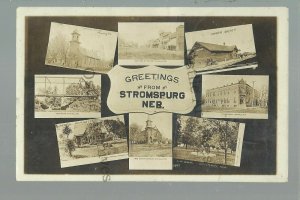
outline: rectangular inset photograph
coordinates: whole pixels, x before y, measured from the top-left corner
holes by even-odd
[[[201,112],[201,116],[205,118],[237,118],[260,119],[268,119],[269,83],[269,76],[261,75],[202,75],[202,89]]]
[[[102,162],[125,159],[128,157],[127,134],[123,115],[80,121],[66,123],[56,124],[56,130],[61,168],[88,164]]]
[[[61,67],[80,70],[96,72],[101,73],[107,73],[113,66],[114,59],[117,41],[117,33],[115,32],[98,29],[84,27],[65,24],[57,23],[52,22],[50,30],[48,46],[45,62],[46,65]]]
[[[147,65],[170,66],[179,66],[184,65],[184,23],[176,22],[160,22],[136,23],[133,22],[129,23],[118,23],[118,31],[119,35],[118,44],[118,65]]]
[[[151,115],[143,113],[130,113],[129,116],[129,170],[172,170],[172,114],[168,113],[159,113]]]
[[[177,117],[176,139],[174,139],[173,158],[178,159],[192,161],[196,162],[209,163],[221,165],[226,165],[239,167],[240,165],[245,125],[244,123],[233,122],[227,121],[194,117],[179,115]]]
[[[35,104],[34,108],[35,114],[35,118],[97,118],[101,117],[101,75],[35,75],[35,95],[34,100]]]
[[[188,65],[194,69],[198,74],[212,73],[226,71],[257,67],[256,52],[252,24],[246,24],[248,25],[243,25],[228,27],[213,29],[190,32],[185,33],[186,39]]]

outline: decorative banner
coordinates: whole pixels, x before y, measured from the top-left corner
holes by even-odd
[[[111,81],[111,86],[107,101],[108,106],[110,110],[117,114],[133,112],[144,112],[150,114],[161,112],[171,112],[185,114],[191,112],[195,106],[195,95],[191,84],[195,76],[189,77],[190,72],[188,70],[185,66],[174,69],[167,69],[154,66],[148,66],[143,68],[133,69],[129,69],[119,66],[115,66],[108,74]]]

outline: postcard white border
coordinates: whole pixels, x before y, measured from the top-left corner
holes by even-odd
[[[16,142],[16,177],[18,181],[115,181],[152,181],[193,182],[287,182],[288,178],[288,8],[284,7],[219,7],[193,8],[189,7],[181,8],[156,8],[152,7],[147,8],[135,7],[120,8],[116,7],[112,8],[104,7],[100,8],[56,7],[58,8],[37,7],[33,8],[26,7],[17,9],[17,33],[16,44],[17,54],[16,87]],[[152,175],[108,175],[106,174],[98,175],[35,175],[25,174],[24,169],[24,89],[25,39],[25,18],[28,16],[242,16],[277,17],[277,66],[278,82],[281,85],[277,87],[277,96],[287,98],[277,98],[277,105],[278,114],[277,118],[277,130],[276,175]],[[109,179],[103,177],[109,177]]]

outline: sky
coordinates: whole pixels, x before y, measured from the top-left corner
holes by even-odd
[[[155,125],[162,134],[164,138],[172,139],[172,114],[170,113],[159,113],[151,115],[150,114],[150,118],[153,122],[152,123],[154,127]],[[148,118],[148,114],[142,113],[130,113],[129,116],[129,123],[130,125],[134,123],[135,123],[142,127],[143,131],[146,125],[146,122]]]
[[[260,89],[264,86],[268,86],[269,81],[268,76],[256,75],[203,75],[202,78],[202,90],[204,95],[207,89],[209,89],[219,87],[220,87],[227,84],[236,83],[243,78],[251,87],[254,84],[251,82],[255,81],[254,86],[255,89]]]
[[[225,42],[225,45],[229,46],[236,45],[238,49],[241,49],[240,53],[247,52],[256,52],[255,50],[255,46],[253,32],[251,23],[247,25],[244,25],[236,26],[221,28],[205,30],[192,32],[187,32],[185,35],[186,39],[187,51],[191,49],[195,42],[203,42],[216,44],[223,45]]]
[[[50,41],[58,35],[63,35],[66,39],[69,42],[72,38],[71,32],[72,33],[75,29],[80,34],[79,39],[80,43],[81,42],[80,46],[88,50],[92,50],[96,52],[99,57],[106,60],[110,60],[114,58],[116,45],[117,41],[117,34],[118,33],[109,31],[78,26],[64,24],[56,23],[52,22],[50,31],[49,40]]]
[[[83,78],[87,81],[93,81],[94,84],[100,86],[101,82],[101,77],[100,75],[90,76],[87,78],[86,78],[82,75],[46,75],[47,79],[47,82],[46,87],[51,86],[52,88],[53,89],[56,85],[57,87],[58,94],[65,94],[65,92],[63,90],[63,77],[67,77],[65,79],[65,88],[70,84],[75,83],[79,83],[79,79],[82,78]],[[35,78],[35,94],[39,94],[41,89],[44,90],[45,86],[45,75],[36,75]]]
[[[163,31],[164,32],[175,32],[177,27],[184,24],[185,23],[172,22],[156,23],[150,22],[152,23],[147,22],[149,23],[119,23],[118,26],[119,38],[125,41],[132,41],[138,43],[139,45],[143,45],[147,43],[150,40],[159,38],[159,32]]]

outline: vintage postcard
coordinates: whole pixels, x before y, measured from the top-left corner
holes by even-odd
[[[35,81],[34,79],[35,87],[34,104],[35,118],[94,118],[101,117],[101,75],[35,75]]]
[[[113,63],[114,59],[117,41],[117,33],[115,32],[98,29],[84,27],[71,25],[52,22],[50,31],[48,47],[45,62],[46,65],[50,65],[55,66],[88,71],[103,73],[107,73],[113,67]]]
[[[58,124],[56,124],[56,130],[61,166],[62,168],[87,164],[110,161],[124,159],[128,158],[127,135],[123,115],[117,116],[80,121]]]
[[[192,161],[225,165],[235,166],[240,167],[241,156],[245,126],[244,123],[233,122],[220,120],[210,119],[179,115],[177,118],[177,125],[176,132],[177,136],[175,142],[174,140],[173,157],[177,159]]]
[[[288,178],[288,110],[288,8],[237,8],[182,8],[163,7],[149,8],[135,7],[127,8],[77,8],[18,8],[17,15],[16,61],[17,65],[16,124],[16,176],[18,181],[135,181],[202,182],[286,182]],[[226,71],[226,75],[217,73]],[[110,117],[114,113],[119,116]]]
[[[256,52],[252,24],[243,25],[221,28],[197,31],[193,32],[187,32],[186,35],[187,54],[188,64],[191,67],[199,74],[209,73],[234,70],[248,68],[257,68],[256,56]]]
[[[269,76],[257,75],[202,75],[202,96],[201,109],[202,111],[201,116],[207,118],[238,118],[261,119],[268,119],[269,91]]]
[[[160,113],[152,115],[147,114],[143,113],[130,113],[129,116],[129,170],[172,170],[172,114],[168,113]]]
[[[174,22],[162,22],[158,23],[154,22],[144,23],[119,23],[118,26],[119,35],[118,46],[118,65],[148,65],[171,66],[177,66],[184,65],[184,23]]]

